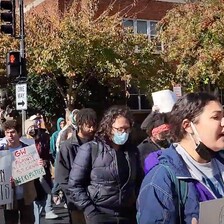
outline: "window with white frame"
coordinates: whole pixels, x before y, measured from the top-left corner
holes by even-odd
[[[124,19],[123,22],[123,26],[128,28],[132,28],[134,33],[137,34],[145,34],[150,38],[148,39],[152,40],[156,37],[157,33],[156,26],[158,22],[158,21],[149,20],[133,19]],[[157,50],[160,51],[162,50],[162,46],[160,42],[157,46]]]

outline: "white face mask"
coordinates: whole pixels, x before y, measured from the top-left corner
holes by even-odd
[[[202,159],[206,160],[210,160],[211,159],[213,155],[213,151],[209,148],[202,142],[200,137],[196,129],[194,124],[191,122],[190,124],[195,136],[197,137],[198,142],[196,142],[196,141],[192,136],[192,134],[190,134],[191,139],[194,141],[196,147],[195,150],[199,155]]]
[[[197,147],[200,143],[201,142],[202,142],[198,132],[195,126],[191,121],[190,123],[191,127],[193,131],[193,133],[196,137],[198,139],[195,140],[192,136],[192,134],[190,134],[191,139],[193,140],[196,146]]]

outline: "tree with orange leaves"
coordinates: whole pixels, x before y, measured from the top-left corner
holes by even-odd
[[[164,48],[163,57],[166,61],[174,63],[177,67],[177,73],[176,80],[186,86],[190,87],[189,84],[196,88],[202,83],[206,84],[210,83],[215,85],[217,87],[224,87],[224,10],[224,2],[221,0],[202,0],[184,4],[183,4],[168,12],[166,16],[160,21],[160,39],[164,44]]]

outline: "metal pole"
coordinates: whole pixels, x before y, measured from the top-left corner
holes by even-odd
[[[25,50],[25,37],[24,20],[24,11],[23,0],[19,0],[19,4],[20,20],[20,36],[19,34],[20,40],[20,54],[21,58],[20,75],[20,81],[24,81],[26,84],[26,67]],[[25,135],[25,129],[26,111],[24,110],[22,110],[22,135]]]

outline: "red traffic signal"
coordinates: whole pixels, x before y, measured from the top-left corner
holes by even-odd
[[[9,57],[9,60],[10,64],[14,64],[16,61],[15,55],[13,54],[12,53]]]
[[[9,51],[11,52],[7,53],[6,64],[7,62],[7,77],[12,78],[20,77],[21,65],[21,59],[20,52],[18,51]]]

